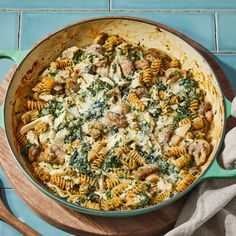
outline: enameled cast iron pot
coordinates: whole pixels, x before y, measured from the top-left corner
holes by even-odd
[[[210,56],[206,56],[204,49],[192,40],[180,33],[164,25],[144,19],[119,16],[121,17],[103,17],[90,19],[79,21],[64,28],[48,36],[35,45],[31,50],[23,51],[0,51],[0,58],[9,58],[16,62],[18,66],[7,89],[4,103],[0,108],[0,125],[5,131],[10,150],[16,161],[24,173],[33,183],[39,189],[47,195],[62,204],[80,212],[96,215],[113,217],[116,216],[131,216],[150,212],[159,209],[172,203],[190,191],[195,185],[204,180],[209,178],[236,177],[236,170],[224,170],[218,164],[216,158],[223,142],[226,123],[226,119],[230,116],[231,103],[224,97],[217,79],[217,75],[209,62],[209,59],[213,60]],[[125,39],[134,43],[140,43],[148,47],[156,47],[167,53],[180,59],[183,68],[193,68],[203,72],[204,76],[199,72],[199,82],[207,91],[206,97],[213,105],[214,116],[212,132],[213,140],[213,151],[207,162],[203,167],[201,176],[189,187],[184,191],[176,195],[172,198],[159,204],[145,208],[134,210],[121,212],[117,211],[101,211],[84,208],[68,202],[54,195],[45,188],[38,180],[34,178],[29,169],[27,163],[21,155],[17,146],[14,133],[15,125],[14,114],[17,110],[17,106],[20,106],[20,97],[18,97],[19,90],[27,92],[27,83],[35,79],[40,72],[44,69],[65,49],[74,45],[82,47],[91,43],[95,35],[101,31],[114,34],[118,34]]]

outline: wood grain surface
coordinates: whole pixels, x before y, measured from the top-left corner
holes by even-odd
[[[87,215],[75,211],[65,207],[48,197],[35,187],[27,178],[20,169],[11,154],[6,142],[2,129],[0,132],[0,143],[1,147],[0,158],[0,163],[13,188],[25,203],[34,211],[46,221],[61,229],[77,235],[157,235],[172,228],[185,201],[187,196],[174,203],[169,206],[157,211],[139,216],[120,218],[110,218]],[[200,47],[201,53],[204,53],[215,72],[221,84],[224,94],[230,99],[232,99],[234,95],[229,82],[221,69],[209,55]],[[16,66],[13,66],[12,68],[6,76],[0,88],[0,104],[5,94],[7,85],[11,78]],[[231,119],[227,124],[228,128],[235,126],[235,119]],[[198,44],[193,46],[198,47]]]
[[[40,234],[36,231],[17,218],[8,210],[0,198],[0,219],[3,220],[9,224],[14,228],[20,232],[24,235],[36,236],[40,236]]]

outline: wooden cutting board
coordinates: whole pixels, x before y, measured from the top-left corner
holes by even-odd
[[[173,204],[160,210],[154,212],[139,216],[120,218],[111,218],[101,217],[83,214],[75,211],[63,206],[45,195],[32,184],[23,173],[10,153],[3,131],[1,129],[0,134],[0,163],[13,188],[25,203],[42,218],[56,227],[76,235],[146,235],[157,235],[172,228],[185,201],[186,201],[186,196]],[[234,95],[230,85],[224,74],[215,62],[211,61],[215,71],[220,79],[224,94],[230,99],[232,99]],[[13,66],[6,76],[0,88],[0,103],[1,103],[6,91],[7,85],[11,78],[16,66]],[[235,124],[235,120],[231,120],[228,124],[228,128]]]

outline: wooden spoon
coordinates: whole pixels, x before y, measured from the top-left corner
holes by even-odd
[[[0,197],[0,219],[4,220],[7,223],[13,227],[17,230],[24,235],[29,236],[40,236],[40,234],[36,231],[21,221],[10,212],[5,206]]]

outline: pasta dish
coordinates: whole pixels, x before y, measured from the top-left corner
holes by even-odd
[[[187,70],[181,69],[181,64],[179,58],[175,58],[156,48],[148,48],[140,44],[131,44],[119,36],[100,32],[94,39],[93,43],[85,47],[72,46],[63,51],[39,76],[32,86],[31,93],[26,95],[27,99],[24,111],[19,114],[16,136],[21,152],[27,160],[35,176],[49,189],[56,195],[82,207],[108,211],[123,211],[146,207],[157,204],[170,198],[189,187],[201,173],[201,166],[205,164],[212,151],[212,139],[210,133],[213,116],[212,105],[206,98],[204,89],[200,87],[191,68]]]

